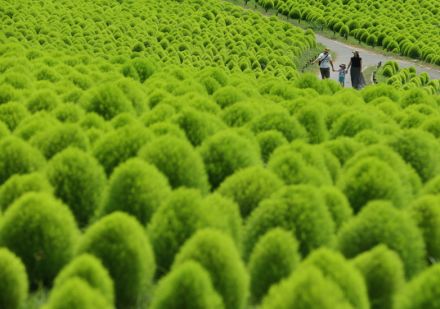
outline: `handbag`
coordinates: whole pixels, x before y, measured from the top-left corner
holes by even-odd
[[[321,65],[322,61],[323,61],[328,57],[328,53],[323,59],[318,61],[318,64]]]

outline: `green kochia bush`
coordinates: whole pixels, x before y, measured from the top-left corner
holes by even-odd
[[[119,210],[124,211],[134,216],[143,224],[147,224],[154,212],[168,196],[171,190],[166,177],[155,167],[138,158],[133,158],[119,165],[114,171],[110,179],[108,191],[104,202],[103,207],[100,211],[101,215],[110,213]]]
[[[102,116],[104,119],[109,120],[123,112],[134,112],[134,109],[129,99],[125,95],[123,91],[118,87],[110,83],[106,83],[96,87],[91,88],[82,98],[82,105],[87,112],[94,112]]]
[[[248,295],[249,281],[248,275],[237,250],[232,240],[220,231],[206,229],[197,232],[184,244],[175,259],[174,263],[174,267],[178,266],[187,261],[192,260],[201,264],[209,273],[214,287],[223,298],[225,308],[238,309],[245,307]]]
[[[82,150],[87,151],[89,147],[89,142],[87,137],[85,133],[78,125],[74,124],[62,124],[64,125],[55,126],[36,134],[31,138],[30,143],[41,151],[48,160],[56,154],[69,147],[74,147]]]
[[[23,305],[27,297],[28,291],[28,279],[26,274],[26,270],[20,259],[11,252],[4,248],[0,248],[0,308],[17,309],[22,308]]]
[[[17,199],[26,193],[31,192],[43,192],[52,193],[53,189],[46,177],[41,173],[22,174],[17,174],[9,178],[0,188],[0,210],[5,210]]]
[[[389,249],[383,245],[379,245],[370,250],[356,256],[356,258],[352,260],[353,264],[363,275],[368,292],[371,308],[376,309],[385,309],[392,308],[393,298],[396,292],[397,292],[402,288],[405,283],[404,269],[402,262],[397,253]]]
[[[85,281],[76,277],[68,280],[61,286],[53,289],[47,303],[41,309],[94,309],[98,308],[103,309],[114,309],[113,305],[109,303],[105,297],[97,290],[93,288]]]
[[[190,143],[184,140],[171,136],[163,136],[155,139],[144,147],[139,152],[139,157],[145,160],[149,163],[156,166],[158,170],[162,172],[167,178],[172,188],[177,188],[183,186],[191,188],[196,188],[203,192],[209,191],[209,186],[207,177],[202,160],[199,154],[195,151]]]
[[[312,186],[298,185],[283,188],[269,199],[263,201],[252,213],[247,221],[244,231],[244,256],[247,259],[259,238],[272,228],[277,227],[283,228],[294,233],[300,245],[300,252],[304,257],[313,250],[321,246],[331,246],[334,241],[334,223],[322,197],[318,190]]]
[[[0,141],[0,185],[4,183],[10,177],[16,174],[23,174],[33,172],[39,169],[44,165],[45,161],[43,157],[39,152],[39,151],[32,147],[21,139],[11,136]]]
[[[155,254],[158,267],[158,273],[162,274],[167,272],[172,263],[174,256],[178,251],[181,245],[195,232],[199,229],[210,225],[211,220],[209,209],[203,200],[199,191],[192,189],[182,188],[173,192],[168,199],[166,199],[154,214],[148,227],[148,230]]]
[[[390,200],[396,207],[401,208],[405,202],[403,188],[399,177],[388,164],[376,158],[372,157],[358,160],[359,161],[347,167],[340,180],[339,186],[349,200],[354,211],[357,212],[366,204],[372,200]]]
[[[367,290],[362,276],[352,264],[351,264],[338,252],[333,251],[329,249],[324,248],[316,250],[302,263],[300,267],[303,267],[307,265],[312,265],[318,268],[322,272],[325,277],[330,279],[336,283],[344,293],[345,297],[351,304],[355,308],[368,308],[370,307],[367,294]]]
[[[27,107],[30,112],[34,113],[38,111],[45,110],[49,111],[54,109],[55,108],[60,104],[60,100],[52,91],[48,90],[41,90],[43,91],[39,91],[32,95],[32,96],[27,102]]]
[[[423,182],[425,182],[437,175],[440,171],[440,160],[437,158],[440,151],[440,147],[435,137],[428,133],[420,130],[412,129],[410,130],[404,130],[398,133],[390,142],[391,147],[403,157],[403,159],[413,167],[419,175]]]
[[[403,309],[423,309],[425,308],[436,309],[440,308],[440,304],[438,300],[440,299],[440,264],[437,264],[427,269],[412,280],[397,294],[395,299],[394,308]]]
[[[311,266],[307,266],[296,271],[287,279],[270,289],[269,294],[264,298],[261,309],[288,309],[292,308],[299,309],[308,309],[312,308],[329,309],[339,308],[344,309],[349,309],[353,308],[344,296],[339,286],[332,280],[324,275],[318,268]]]
[[[151,287],[151,281],[155,271],[155,261],[153,252],[148,238],[142,226],[132,217],[118,211],[99,220],[87,229],[81,240],[78,251],[80,253],[90,253],[100,259],[109,272],[114,282],[116,294],[116,303],[118,307],[128,307],[135,306],[139,303],[144,301],[144,298],[148,296],[148,292]]]
[[[108,176],[116,166],[132,157],[135,157],[142,146],[153,139],[153,134],[146,128],[136,125],[123,127],[114,131],[110,131],[97,141],[93,151],[94,156],[95,156],[104,168]]]
[[[344,225],[339,232],[338,239],[338,246],[340,250],[345,256],[350,258],[370,249],[379,244],[384,244],[398,253],[404,265],[406,278],[410,278],[424,268],[425,264],[425,247],[421,231],[417,227],[407,214],[395,208],[388,202],[378,201],[371,202],[363,208],[359,214]]]
[[[236,132],[231,130],[225,130],[214,135],[204,141],[200,148],[200,152],[203,159],[210,183],[213,188],[217,188],[222,183],[224,179],[238,170],[247,167],[261,164],[260,154],[258,146],[251,140],[244,136],[240,135]]]
[[[325,186],[320,188],[321,193],[324,199],[326,205],[330,213],[335,224],[336,231],[346,222],[353,216],[353,211],[348,200],[344,194],[340,190],[335,187],[329,186]]]
[[[107,300],[109,304],[114,304],[114,289],[113,282],[106,268],[105,269],[100,260],[93,256],[88,254],[83,254],[74,259],[60,271],[55,280],[54,284],[55,290],[68,282],[73,278],[80,278],[93,288],[100,292]]]
[[[25,119],[29,116],[29,112],[23,104],[16,102],[8,102],[10,103],[1,104],[0,107],[0,121],[4,122],[11,131],[15,130],[16,127]]]
[[[426,195],[419,198],[412,203],[408,209],[411,216],[417,224],[420,230],[422,231],[426,246],[427,256],[431,262],[437,262],[440,258],[440,199],[438,196]]]
[[[0,244],[8,248],[21,258],[26,267],[31,283],[35,286],[42,283],[49,286],[58,272],[73,256],[79,232],[76,225],[75,220],[69,209],[51,196],[45,193],[28,193],[16,201],[13,205],[9,207],[5,213],[0,226]]]
[[[225,180],[220,186],[217,191],[221,194],[234,200],[240,207],[241,215],[246,218],[258,205],[263,199],[268,198],[275,192],[283,186],[282,181],[272,172],[262,167],[251,167],[237,171],[237,172],[225,179]]]
[[[106,179],[104,170],[93,156],[78,149],[73,148],[69,148],[54,156],[47,166],[46,172],[47,176],[54,189],[56,196],[69,206],[80,226],[85,226],[96,212],[101,203],[106,183]]]
[[[283,134],[278,131],[274,130],[268,130],[270,131],[265,131],[261,133],[260,133],[256,136],[260,147],[261,152],[261,156],[264,162],[267,163],[271,155],[278,147],[288,143],[286,138],[283,135]]]
[[[213,287],[209,273],[198,263],[191,261],[187,261],[174,269],[158,283],[152,303],[150,308],[155,309],[203,309],[207,308],[218,309],[223,309],[223,303],[222,299]]]
[[[289,276],[299,263],[300,257],[298,250],[298,241],[293,237],[292,233],[280,228],[276,228],[269,231],[259,239],[252,252],[248,266],[251,279],[251,295],[254,302],[259,303],[272,285]]]

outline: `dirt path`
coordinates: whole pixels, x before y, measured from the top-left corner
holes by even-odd
[[[401,68],[405,68],[413,65],[418,73],[425,72],[429,74],[432,79],[440,79],[440,71],[432,68],[423,66],[410,61],[395,59],[393,57],[389,57],[363,49],[358,47],[354,47],[325,37],[320,35],[316,34],[316,41],[326,46],[336,53],[336,59],[334,59],[335,69],[342,63],[348,64],[352,55],[352,50],[358,50],[363,60],[363,67],[376,66],[380,61],[383,63],[390,60],[394,60],[398,63]],[[347,80],[346,86],[351,87],[349,75],[347,75],[346,82]],[[337,73],[331,73],[331,78],[337,80]]]

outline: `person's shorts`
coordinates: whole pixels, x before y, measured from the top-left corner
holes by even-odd
[[[320,68],[321,75],[322,79],[330,78],[330,68]]]
[[[345,77],[341,76],[343,77],[340,76],[339,78],[339,82],[341,83],[345,83]]]

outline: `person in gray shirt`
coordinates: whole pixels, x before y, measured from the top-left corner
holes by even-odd
[[[330,68],[331,66],[333,72],[335,71],[334,68],[332,58],[329,52],[329,48],[325,48],[323,52],[311,63],[313,64],[319,61],[320,70],[322,79],[325,79],[330,78]]]

